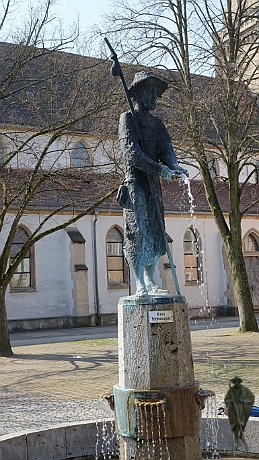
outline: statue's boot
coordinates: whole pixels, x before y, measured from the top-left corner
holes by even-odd
[[[152,286],[148,286],[147,288],[149,296],[150,295],[166,295],[170,294],[170,291],[162,289],[158,285],[154,284]]]

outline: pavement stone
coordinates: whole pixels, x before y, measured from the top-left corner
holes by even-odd
[[[106,401],[102,399],[79,401],[58,401],[49,397],[37,396],[30,394],[20,394],[7,389],[1,389],[0,394],[0,436],[12,433],[23,431],[29,432],[47,428],[53,425],[82,422],[93,420],[102,420],[106,418],[112,418],[113,414]]]

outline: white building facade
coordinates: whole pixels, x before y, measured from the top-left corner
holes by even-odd
[[[80,219],[77,224],[65,230],[61,230],[38,241],[32,251],[30,267],[31,286],[21,283],[15,286],[10,285],[7,295],[8,316],[11,330],[58,327],[67,327],[114,323],[117,319],[117,306],[119,298],[135,291],[133,275],[123,279],[123,256],[122,252],[123,230],[122,214],[118,211],[102,210]],[[222,242],[212,216],[208,213],[198,214],[194,218],[185,214],[173,213],[166,213],[166,225],[182,295],[186,297],[191,317],[232,314],[234,304],[229,283],[229,274],[223,255]],[[243,228],[245,253],[250,269],[249,273],[255,308],[259,309],[259,273],[258,269],[259,253],[259,217],[251,215],[243,219]],[[171,272],[166,255],[159,260],[156,277],[161,286],[174,292],[174,286]],[[31,213],[21,223],[22,229],[28,232],[32,231],[44,214]],[[198,243],[190,242],[195,238],[187,238],[190,231],[196,235]],[[66,216],[56,216],[55,221],[61,222]],[[116,234],[111,238],[119,241],[109,241],[109,234]],[[110,247],[114,248],[112,257]],[[198,264],[193,262],[195,256]],[[121,234],[121,244],[118,238]]]

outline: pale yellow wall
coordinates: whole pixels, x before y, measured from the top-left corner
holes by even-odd
[[[65,230],[60,231],[40,240],[36,245],[35,251],[36,263],[36,291],[23,293],[13,293],[8,290],[7,298],[8,312],[9,319],[38,318],[61,316],[93,314],[95,310],[94,287],[93,240],[93,216],[86,216],[75,225],[86,240],[84,247],[85,252],[79,247],[75,247],[72,254],[71,248],[72,244]],[[194,218],[187,214],[166,214],[166,231],[173,240],[172,247],[174,260],[182,293],[186,298],[190,307],[194,307],[202,310],[206,305],[218,306],[227,304],[226,291],[226,273],[223,265],[222,254],[222,242],[212,216],[208,214],[197,214]],[[128,295],[127,289],[112,289],[107,286],[106,247],[106,235],[109,229],[115,225],[123,228],[122,213],[105,213],[99,212],[96,228],[98,268],[99,301],[102,314],[116,313],[119,297]],[[183,236],[186,230],[191,225],[195,226],[200,235],[203,254],[203,273],[204,283],[199,286],[186,285],[184,278],[184,259]],[[259,232],[259,216],[246,216],[242,222],[243,236],[252,228]],[[157,269],[158,280],[164,283],[164,288],[172,286],[172,276],[168,268],[166,274],[161,273],[166,257],[162,257],[159,264],[160,274]],[[22,223],[32,231],[44,216],[35,214],[24,215]],[[82,263],[88,267],[88,271],[73,273],[73,265]],[[0,237],[0,246],[5,243],[4,232],[9,230],[7,225]],[[55,217],[55,223],[61,223],[66,216],[59,215]],[[13,217],[10,216],[9,226]],[[54,222],[49,222],[49,227]]]
[[[74,312],[75,316],[89,316],[89,307],[88,284],[88,272],[87,268],[85,264],[86,257],[85,256],[85,243],[71,243],[71,247],[73,262],[72,270],[74,282],[73,292],[74,300]],[[78,265],[82,267],[81,269],[77,269]],[[85,269],[82,268],[85,266]]]
[[[70,155],[75,145],[79,142],[83,143],[87,150],[91,167],[91,172],[106,172],[114,169],[114,163],[119,161],[119,154],[117,142],[113,139],[101,139],[97,137],[82,134],[78,135],[71,134],[62,136],[53,142],[48,149],[41,166],[46,169],[51,169],[66,168],[71,166],[71,160]],[[16,126],[2,126],[0,129],[1,139],[1,149],[4,149],[4,159],[8,157],[11,158],[9,164],[14,168],[34,168],[39,160],[46,146],[50,140],[52,134],[38,135],[38,131],[27,128],[20,128]]]

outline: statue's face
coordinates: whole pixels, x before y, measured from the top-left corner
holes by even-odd
[[[242,387],[241,383],[239,382],[233,382],[232,387],[236,389],[238,389]]]
[[[141,88],[139,88],[136,92],[134,99],[137,103],[138,105],[143,107],[146,110],[154,110],[156,107],[156,101],[158,97],[157,89],[156,85],[151,82],[150,82]]]

